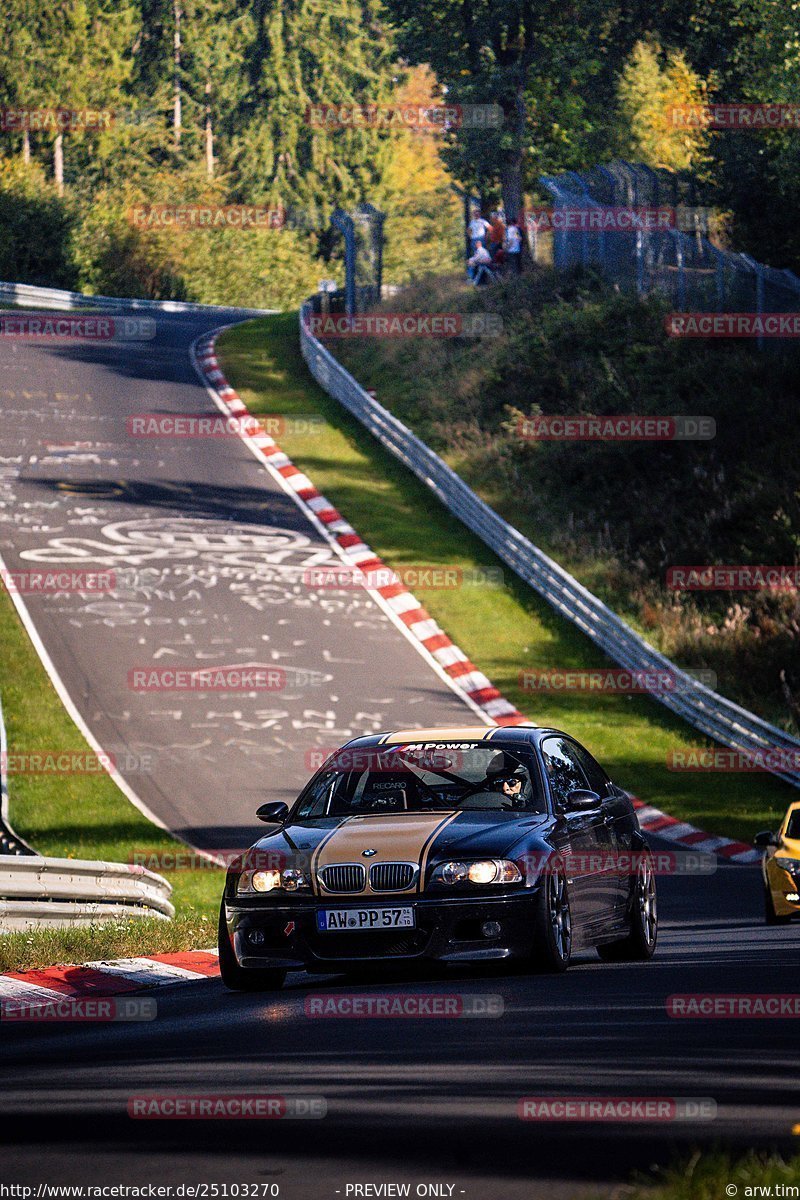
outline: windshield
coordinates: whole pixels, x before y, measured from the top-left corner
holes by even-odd
[[[296,820],[333,816],[375,815],[471,809],[546,814],[547,808],[528,747],[501,750],[480,744],[407,743],[398,746],[340,751],[327,763],[300,796],[291,817]]]

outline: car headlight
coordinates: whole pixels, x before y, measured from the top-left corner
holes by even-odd
[[[237,894],[265,894],[280,889],[291,892],[310,887],[309,879],[303,872],[292,869],[287,869],[282,872],[275,870],[264,870],[248,871],[241,874],[237,882],[236,889]]]
[[[773,860],[776,866],[792,875],[800,875],[800,860],[776,856]]]
[[[517,865],[509,859],[490,859],[471,862],[451,861],[441,864],[434,870],[432,879],[450,886],[467,882],[478,885],[512,883],[521,882],[523,877]]]

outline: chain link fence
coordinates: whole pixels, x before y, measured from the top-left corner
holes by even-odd
[[[763,317],[768,314],[800,313],[800,278],[789,270],[777,270],[757,262],[747,255],[723,250],[708,240],[710,209],[697,205],[697,187],[688,176],[653,170],[643,165],[619,161],[581,173],[569,172],[540,180],[555,201],[547,225],[552,231],[552,261],[557,270],[591,266],[621,287],[642,296],[658,293],[667,297],[675,313],[747,313]],[[538,213],[526,213],[526,223],[533,228],[534,245],[540,240]],[[760,333],[756,342],[762,348],[766,339]],[[768,339],[774,344],[783,341],[781,337]]]

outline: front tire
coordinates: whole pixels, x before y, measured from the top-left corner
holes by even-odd
[[[223,984],[230,990],[251,992],[280,990],[284,983],[286,972],[279,969],[243,968],[238,964],[230,942],[225,915],[224,899],[220,908],[218,932],[218,946],[220,973]]]
[[[562,869],[557,869],[547,873],[540,891],[534,920],[535,936],[534,966],[542,972],[556,974],[566,971],[570,962],[572,951],[572,918],[566,878]]]
[[[632,889],[630,904],[630,931],[624,939],[598,946],[598,954],[604,962],[643,962],[651,960],[655,952],[658,930],[658,922],[656,888],[652,860],[647,856],[641,860]]]

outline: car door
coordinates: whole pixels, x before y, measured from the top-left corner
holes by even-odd
[[[576,809],[569,802],[569,793],[576,789],[589,789],[589,782],[577,752],[577,744],[562,735],[554,735],[543,740],[541,749],[557,822],[557,842],[568,866],[568,882],[573,913],[584,933],[605,920],[615,901],[609,876],[598,867],[607,839],[605,816],[601,800],[593,810]]]
[[[631,854],[633,848],[632,839],[635,823],[632,815],[630,802],[622,791],[613,784],[605,771],[582,744],[570,740],[588,781],[588,786],[601,797],[602,822],[598,832],[599,847],[606,864],[606,894],[614,912],[626,908],[630,890],[630,878],[628,872],[620,870],[618,864],[624,864]]]

